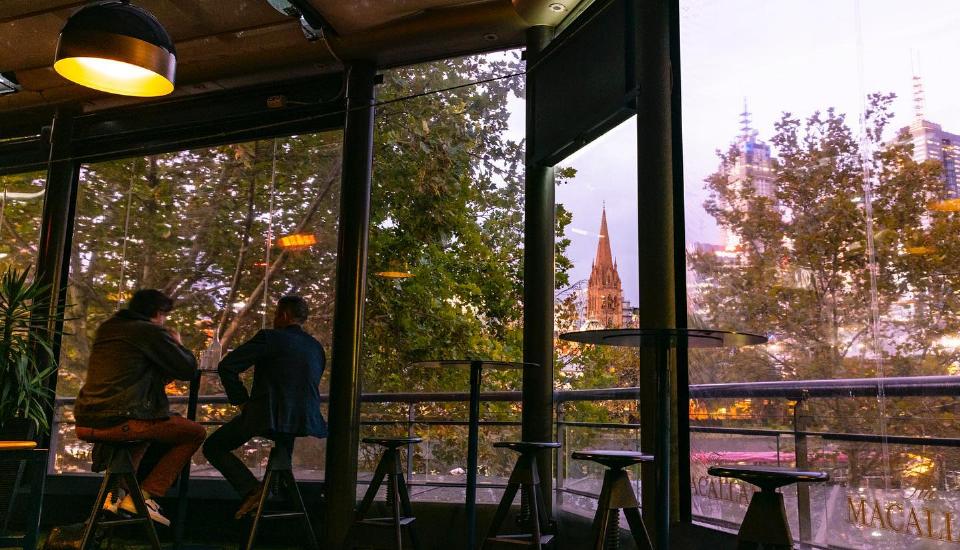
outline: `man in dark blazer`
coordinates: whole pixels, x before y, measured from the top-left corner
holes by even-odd
[[[278,300],[273,329],[261,329],[254,337],[231,352],[219,363],[218,372],[230,403],[240,406],[240,414],[209,436],[203,447],[203,452],[208,461],[219,470],[244,499],[236,515],[238,519],[253,510],[260,498],[260,484],[254,475],[233,452],[255,436],[267,437],[292,450],[295,437],[304,436],[327,437],[327,427],[320,411],[319,385],[325,366],[325,353],[322,345],[300,327],[310,315],[308,305],[302,297],[289,295]],[[252,388],[249,394],[238,376],[251,367],[255,367]]]

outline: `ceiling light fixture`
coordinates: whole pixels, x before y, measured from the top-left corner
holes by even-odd
[[[0,72],[0,95],[14,93],[20,90],[20,86],[15,77],[14,73],[10,72],[4,73]]]
[[[386,270],[375,272],[375,275],[383,278],[394,279],[404,279],[416,276],[411,272],[407,263],[396,260],[389,261]]]
[[[121,95],[145,97],[161,96],[171,93],[174,88],[176,61],[175,47],[168,33],[152,14],[123,0],[113,0],[83,7],[71,16],[61,31],[53,68],[62,76],[78,84],[98,90]]]

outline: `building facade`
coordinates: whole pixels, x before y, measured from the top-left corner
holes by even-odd
[[[734,189],[745,190],[749,187],[753,195],[776,201],[776,188],[772,164],[771,149],[769,145],[758,138],[758,132],[751,128],[750,114],[745,106],[741,118],[741,132],[732,145],[732,149],[735,153],[729,164],[721,166],[720,170],[729,180]],[[725,250],[735,251],[740,245],[740,236],[722,228],[722,239]],[[727,208],[744,208],[744,205],[728,204]]]
[[[593,263],[588,285],[587,300],[587,318],[589,323],[598,325],[603,328],[619,328],[623,326],[624,316],[624,306],[622,286],[616,263],[612,256],[605,209],[602,213],[599,239],[595,259]]]
[[[901,130],[901,135],[906,134],[913,145],[913,159],[918,162],[923,162],[929,160],[935,160],[941,163],[943,171],[943,177],[947,198],[960,198],[960,193],[958,189],[958,165],[960,161],[960,136],[943,130],[942,126],[917,116],[910,125]]]

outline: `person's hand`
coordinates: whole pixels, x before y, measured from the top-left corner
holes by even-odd
[[[178,331],[172,328],[166,328],[167,331],[175,342],[181,345],[182,345],[182,342],[180,334]]]

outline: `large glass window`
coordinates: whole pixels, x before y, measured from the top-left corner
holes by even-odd
[[[639,301],[637,199],[637,118],[632,117],[561,162],[556,193],[558,229],[558,287],[555,297],[555,334],[573,331],[637,327],[635,305]],[[583,449],[610,449],[639,450],[639,403],[634,389],[640,384],[639,357],[636,349],[576,344],[558,339],[554,340],[557,350],[557,435],[563,446],[558,453],[557,474],[558,502],[573,512],[592,517],[603,478],[603,467],[594,463],[570,460],[570,452]],[[589,391],[620,388],[629,390],[621,399],[609,399]],[[631,468],[633,480],[639,485],[639,468]]]
[[[167,324],[179,331],[186,346],[199,354],[211,346],[216,333],[225,353],[272,323],[273,305],[282,294],[295,293],[307,298],[312,316],[304,328],[330,349],[339,203],[341,133],[329,132],[278,138],[85,165],[81,174],[68,297],[71,309],[61,357],[58,390],[60,403],[55,470],[59,472],[88,472],[89,447],[75,439],[70,403],[82,384],[96,328],[123,305],[135,289],[159,288],[176,299],[176,307]],[[227,404],[215,373],[202,376],[198,419],[214,427],[237,412]],[[306,437],[297,446],[295,460],[303,480],[323,475],[323,442]],[[268,457],[269,442],[253,441],[241,451],[251,466],[263,467]],[[185,414],[187,384],[177,382],[167,387],[177,409]],[[215,473],[198,454],[195,460],[195,475]]]
[[[45,187],[45,174],[38,172],[0,176],[0,252],[0,268],[31,269],[35,267],[40,237],[40,229]]]
[[[522,327],[523,139],[511,130],[511,112],[522,111],[522,62],[517,51],[434,62],[385,71],[383,85],[378,89],[367,298],[364,325],[363,393],[379,400],[363,404],[362,436],[416,434],[425,440],[411,449],[410,472],[416,498],[462,502],[467,465],[467,396],[470,370],[458,367],[430,368],[412,366],[416,361],[466,358],[512,360],[522,359]],[[508,401],[482,400],[479,462],[482,485],[505,481],[515,458],[512,453],[490,447],[493,442],[519,437],[519,395]],[[520,390],[521,371],[485,371],[483,391]],[[362,444],[360,451],[361,480],[372,474],[383,448]],[[478,494],[481,501],[496,502],[500,495],[485,489]],[[436,485],[461,485],[455,489]]]
[[[708,477],[706,467],[716,464],[771,464],[828,471],[830,483],[783,489],[794,536],[820,545],[853,548],[895,547],[924,548],[959,540],[956,518],[958,460],[955,421],[958,323],[957,280],[958,213],[954,175],[956,131],[960,124],[953,102],[950,63],[957,46],[951,23],[960,19],[960,9],[953,3],[681,1],[682,21],[685,196],[689,325],[755,332],[770,336],[769,344],[751,349],[690,353],[693,516],[699,520],[734,528],[741,522],[752,487]],[[935,445],[928,437],[947,438]]]

